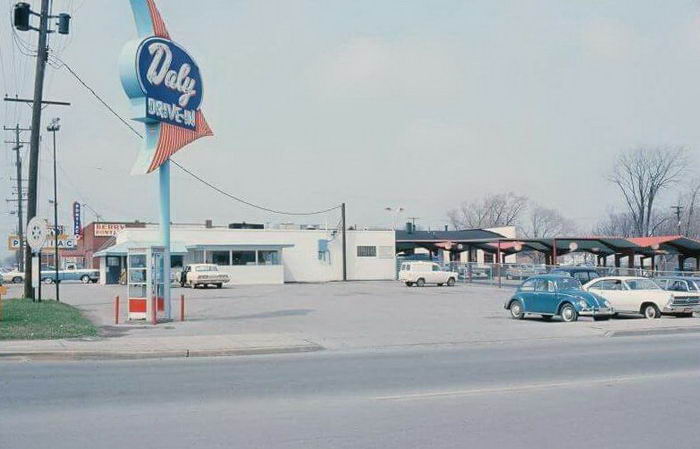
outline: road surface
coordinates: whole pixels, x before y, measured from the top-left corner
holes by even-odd
[[[202,359],[65,362],[0,361],[0,447],[5,448],[223,448],[552,448],[700,448],[700,336],[687,335],[584,339],[473,346],[420,346],[404,349]]]

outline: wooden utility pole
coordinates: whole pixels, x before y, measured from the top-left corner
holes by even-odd
[[[27,216],[27,222],[36,216],[37,205],[38,165],[42,106],[45,71],[48,55],[47,38],[48,32],[49,0],[42,0],[41,5],[39,33],[32,114],[30,149]],[[31,251],[25,251],[24,297],[34,299],[35,295],[32,285],[32,256]]]
[[[21,141],[20,136],[21,132],[32,130],[29,128],[20,128],[19,123],[14,127],[3,127],[4,130],[9,131],[14,131],[15,135],[14,145],[12,149],[15,151],[16,161],[16,176],[18,229],[18,236],[20,244],[18,248],[18,255],[17,259],[19,272],[23,270],[24,260],[24,232],[23,209],[23,203],[24,201],[22,185],[22,163],[20,151],[23,146],[24,142]]]

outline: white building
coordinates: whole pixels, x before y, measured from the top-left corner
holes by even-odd
[[[191,263],[213,263],[218,265],[220,270],[229,273],[233,284],[280,284],[286,282],[321,282],[343,280],[342,234],[334,229],[304,229],[299,226],[285,226],[279,229],[235,229],[189,225],[171,225],[171,249],[173,270],[179,271],[182,266]],[[346,267],[348,280],[384,280],[395,279],[396,262],[395,253],[395,235],[393,230],[347,230],[346,235]],[[137,248],[157,244],[159,237],[159,226],[148,226],[144,228],[127,228],[118,233],[112,246],[104,248],[94,255],[100,259],[100,278],[102,283],[116,283],[122,270],[126,267],[126,256],[129,248]]]

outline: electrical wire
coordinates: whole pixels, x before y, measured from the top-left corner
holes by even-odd
[[[324,214],[341,208],[343,206],[339,205],[327,209],[310,212],[293,212],[276,210],[257,205],[233,195],[215,186],[181,165],[177,162],[171,159],[170,161],[179,168],[197,180],[214,190],[234,200],[252,207],[268,212],[282,215],[297,216],[307,216]]]
[[[273,209],[261,206],[248,201],[229,193],[207,181],[191,171],[172,159],[169,159],[173,164],[186,173],[203,184],[223,195],[233,200],[257,209],[275,214],[293,216],[310,216],[323,214],[342,208],[341,204],[327,209],[309,212],[292,212]],[[143,135],[140,133],[123,118],[104,100],[88,85],[87,85],[69,65],[56,56],[52,56],[62,65],[59,67],[64,67],[104,106],[136,135],[143,139]]]

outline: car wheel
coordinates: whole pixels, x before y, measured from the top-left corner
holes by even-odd
[[[643,306],[642,311],[643,316],[648,319],[653,319],[660,318],[661,314],[658,308],[655,304],[647,304]]]
[[[562,321],[567,322],[573,322],[577,321],[578,317],[578,313],[572,304],[566,303],[561,307],[560,314]]]
[[[87,275],[83,275],[80,279],[83,284],[86,284],[90,283],[90,277]]]
[[[184,282],[180,282],[180,285],[183,289],[185,287],[185,283]]]
[[[443,283],[437,283],[437,286],[440,287],[444,285]]]
[[[14,276],[12,280],[13,283],[18,284],[23,282],[23,278],[19,276]]]
[[[447,282],[447,286],[451,287],[454,286],[456,281],[455,280],[452,276],[451,278],[449,278]]]
[[[42,282],[46,284],[51,284],[53,283],[53,279],[47,277],[42,279]]]
[[[419,278],[416,282],[416,285],[419,287],[424,287],[425,285],[425,280],[423,278]]]
[[[509,308],[511,316],[514,319],[519,320],[523,319],[525,315],[524,310],[522,304],[519,300],[515,300],[513,301],[512,301]]]
[[[593,317],[594,321],[606,321],[610,319],[612,317],[610,316],[595,316]]]
[[[405,285],[409,287],[412,287],[413,286],[413,282],[405,282]]]

